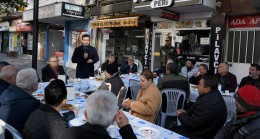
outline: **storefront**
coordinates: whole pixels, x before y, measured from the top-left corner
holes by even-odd
[[[201,1],[195,0],[185,1],[177,0],[173,1],[169,0],[164,5],[157,0],[138,1],[133,1],[133,11],[136,12],[148,15],[151,17],[151,22],[153,23],[151,28],[152,32],[151,59],[151,65],[150,67],[152,70],[161,68],[160,59],[160,50],[162,46],[164,46],[166,37],[169,36],[172,38],[172,46],[178,49],[178,57],[180,66],[188,59],[194,59],[197,61],[197,65],[201,63],[205,63],[209,64],[209,59],[211,43],[210,39],[211,35],[211,20],[213,11],[215,10],[216,2],[215,0],[211,1]]]
[[[77,20],[84,19],[84,7],[80,5],[85,5],[85,1],[83,0],[74,1],[72,4],[70,0],[56,1],[46,0],[41,3],[40,2],[39,15],[39,21],[41,25],[44,29],[39,30],[39,34],[38,36],[39,40],[38,47],[38,60],[40,57],[40,60],[44,54],[44,61],[47,62],[50,56],[58,56],[60,61],[60,63],[58,64],[66,65],[68,58],[69,53],[64,52],[68,49],[69,45],[70,44],[66,42],[70,42],[72,38],[70,35],[66,35],[65,31],[68,26],[67,22]],[[23,13],[23,21],[33,21],[33,9],[31,9],[33,4],[33,2],[31,2],[28,7],[28,9],[24,12]],[[65,56],[66,60],[64,62],[64,58]],[[84,22],[83,20],[81,21]]]
[[[226,36],[227,37],[225,53],[225,59],[227,59],[227,62],[232,63],[232,67],[230,67],[231,72],[234,73],[237,77],[239,83],[242,78],[243,77],[248,75],[248,67],[249,69],[251,63],[260,64],[260,54],[259,56],[260,48],[260,42],[258,41],[260,38],[260,15],[248,16],[250,15],[246,16],[229,16],[228,19],[228,30]]]
[[[116,56],[116,61],[120,64],[121,64],[126,61],[127,61],[129,55],[135,55],[136,60],[137,59],[142,60],[142,56],[144,53],[144,38],[145,18],[140,18],[135,16],[133,17],[116,18],[101,20],[95,20],[90,22],[90,27],[93,28],[98,28],[101,35],[101,45],[102,43],[101,52],[101,64],[104,62],[109,54],[115,54]]]
[[[9,41],[9,22],[7,21],[3,22],[0,22],[0,47],[1,45],[0,50],[2,52],[6,52],[9,45],[8,43]]]
[[[16,51],[19,56],[22,54],[31,54],[32,52],[32,39],[30,39],[32,35],[32,24],[31,24],[28,22],[23,22],[21,18],[20,19],[12,20],[12,23],[9,29],[9,47],[8,51]]]

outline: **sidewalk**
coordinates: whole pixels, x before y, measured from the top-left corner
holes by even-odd
[[[0,53],[0,61],[6,61],[11,64],[14,65],[20,69],[31,68],[32,66],[32,56],[30,55],[23,55],[20,57],[12,57],[8,56],[4,53]],[[37,74],[38,72],[40,79],[41,77],[41,71],[44,66],[46,66],[46,62],[45,64],[44,61],[42,61],[38,60],[37,63]]]

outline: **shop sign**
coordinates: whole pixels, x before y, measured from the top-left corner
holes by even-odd
[[[225,14],[221,13],[222,14],[218,14],[214,16],[213,17],[211,27],[211,40],[210,55],[209,72],[212,75],[217,73],[218,66],[221,61],[222,57],[222,52],[223,42],[225,38],[226,28],[226,18]]]
[[[229,17],[229,21],[228,24],[229,28],[241,28],[256,27],[260,27],[260,15],[255,15],[257,16],[243,16],[233,17]]]
[[[131,17],[129,18],[122,18],[112,19],[100,20],[90,21],[90,27],[93,28],[103,28],[118,27],[123,27],[134,26],[138,26],[138,17]]]
[[[71,4],[67,3],[63,3],[62,8],[62,15],[67,16],[80,18],[84,18],[84,7],[82,6]]]
[[[0,22],[0,31],[8,31],[9,27],[9,22],[7,21],[3,22]]]
[[[153,0],[150,5],[151,5],[151,8],[158,8],[167,7],[173,5],[173,1],[171,0]]]
[[[29,23],[22,22],[22,23],[17,24],[16,27],[16,31],[32,31],[32,25]]]
[[[150,29],[149,28],[145,28],[145,46],[144,61],[144,68],[149,68],[150,64],[149,66],[150,61],[149,63],[150,60],[150,56],[151,58],[150,53],[150,44],[149,46],[150,38]]]
[[[179,13],[177,13],[170,11],[162,10],[161,17],[167,19],[175,21],[178,21],[179,19]]]

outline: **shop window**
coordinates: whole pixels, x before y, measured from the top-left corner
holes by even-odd
[[[247,63],[260,63],[260,55],[256,53],[258,52],[259,54],[260,50],[260,42],[258,41],[260,38],[260,31],[256,30],[245,30],[241,31],[229,31],[228,36],[228,40],[227,44],[228,48],[227,49],[227,60],[228,62]]]

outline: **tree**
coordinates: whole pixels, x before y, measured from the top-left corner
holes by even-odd
[[[26,1],[24,0],[0,0],[0,15],[2,14],[13,15],[18,11],[20,10],[18,9],[22,9],[28,5],[27,0]]]

